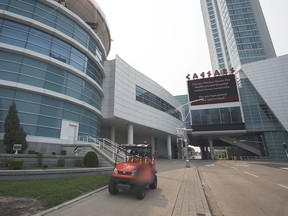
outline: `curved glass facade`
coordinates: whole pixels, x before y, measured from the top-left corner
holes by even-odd
[[[100,132],[100,117],[93,112],[85,108],[66,101],[51,97],[38,94],[32,92],[2,87],[0,85],[0,132],[4,133],[4,121],[7,115],[10,106],[14,100],[16,104],[21,125],[26,133],[29,135],[38,136],[60,138],[62,118],[70,121],[79,122],[79,129],[78,136],[85,135],[97,136]]]
[[[87,81],[62,68],[52,64],[38,60],[34,58],[8,52],[2,51],[0,49],[0,76],[2,80],[4,80],[21,83],[49,90],[75,98],[85,102],[95,107],[100,110],[101,106],[101,93],[97,89],[97,88]]]
[[[96,81],[100,85],[102,85],[103,77],[100,69],[94,61],[68,43],[54,36],[44,32],[28,26],[4,19],[0,19],[0,42],[17,46],[31,50],[41,54],[49,56],[62,62],[68,64],[85,73],[90,77]]]
[[[101,47],[100,43],[95,40],[91,32],[84,30],[77,22],[60,11],[38,0],[21,1],[13,0],[2,0],[0,3],[0,9],[6,10],[13,13],[32,19],[50,27],[54,28],[59,31],[78,42],[88,49],[99,61],[103,66],[105,57],[103,50],[105,50]]]
[[[4,0],[0,2],[0,41],[3,45],[0,49],[0,133],[4,133],[4,122],[9,108],[13,101],[16,102],[20,123],[27,135],[56,138],[63,138],[63,130],[66,137],[70,136],[68,127],[63,129],[63,121],[70,122],[77,126],[77,132],[74,136],[88,135],[98,137],[100,133],[101,123],[101,101],[103,96],[102,87],[104,75],[103,65],[106,58],[103,45],[91,28],[75,18],[72,13],[56,7],[50,1],[32,0],[26,1]]]

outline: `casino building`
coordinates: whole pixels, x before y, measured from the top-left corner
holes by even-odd
[[[204,158],[214,158],[214,153],[218,150],[224,150],[227,158],[253,158],[288,159],[287,145],[288,141],[288,113],[287,109],[288,103],[288,68],[288,55],[277,57],[272,42],[259,1],[260,0],[201,0],[201,5],[213,71],[199,76],[193,74],[188,82],[189,94],[189,101],[201,98],[205,99],[193,104],[187,108],[191,115],[191,127],[194,131],[189,134],[190,142],[201,147]],[[233,68],[233,75],[229,75],[229,68]],[[214,72],[216,76],[212,77]]]

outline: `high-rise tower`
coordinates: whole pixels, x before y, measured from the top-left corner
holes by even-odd
[[[243,64],[254,62],[265,59],[276,57],[275,51],[272,42],[265,20],[259,1],[260,0],[200,0],[204,21],[208,43],[212,67],[212,70],[232,67],[237,68]]]

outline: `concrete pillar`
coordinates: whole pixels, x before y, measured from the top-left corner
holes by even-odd
[[[111,128],[110,134],[110,138],[114,143],[115,141],[115,128],[113,125]]]
[[[155,154],[155,146],[156,148],[155,143],[155,137],[153,136],[151,136],[151,140],[152,152],[153,157]]]
[[[202,160],[206,159],[205,154],[206,154],[205,151],[205,147],[204,146],[200,146],[201,152],[201,158]]]
[[[128,127],[128,134],[127,138],[128,136],[127,144],[133,144],[134,140],[133,139],[133,134],[134,136],[133,131],[133,124],[129,124]]]
[[[167,145],[168,159],[172,159],[172,155],[171,144],[171,135],[167,135]]]
[[[209,141],[210,151],[210,157],[213,161],[215,158],[214,150],[213,143],[213,138],[211,137],[209,137]]]

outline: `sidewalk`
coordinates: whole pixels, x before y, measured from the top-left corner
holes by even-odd
[[[155,190],[147,190],[146,197],[142,200],[137,200],[133,194],[124,191],[115,196],[110,195],[106,187],[82,196],[63,204],[36,214],[35,216],[80,216],[87,216],[100,215],[111,216],[118,215],[133,216],[137,215],[142,216],[151,215],[164,216],[211,216],[207,202],[205,197],[196,166],[193,165],[193,161],[190,162],[191,166],[190,168],[185,168],[185,160],[156,160],[156,164],[158,180],[158,188]]]

